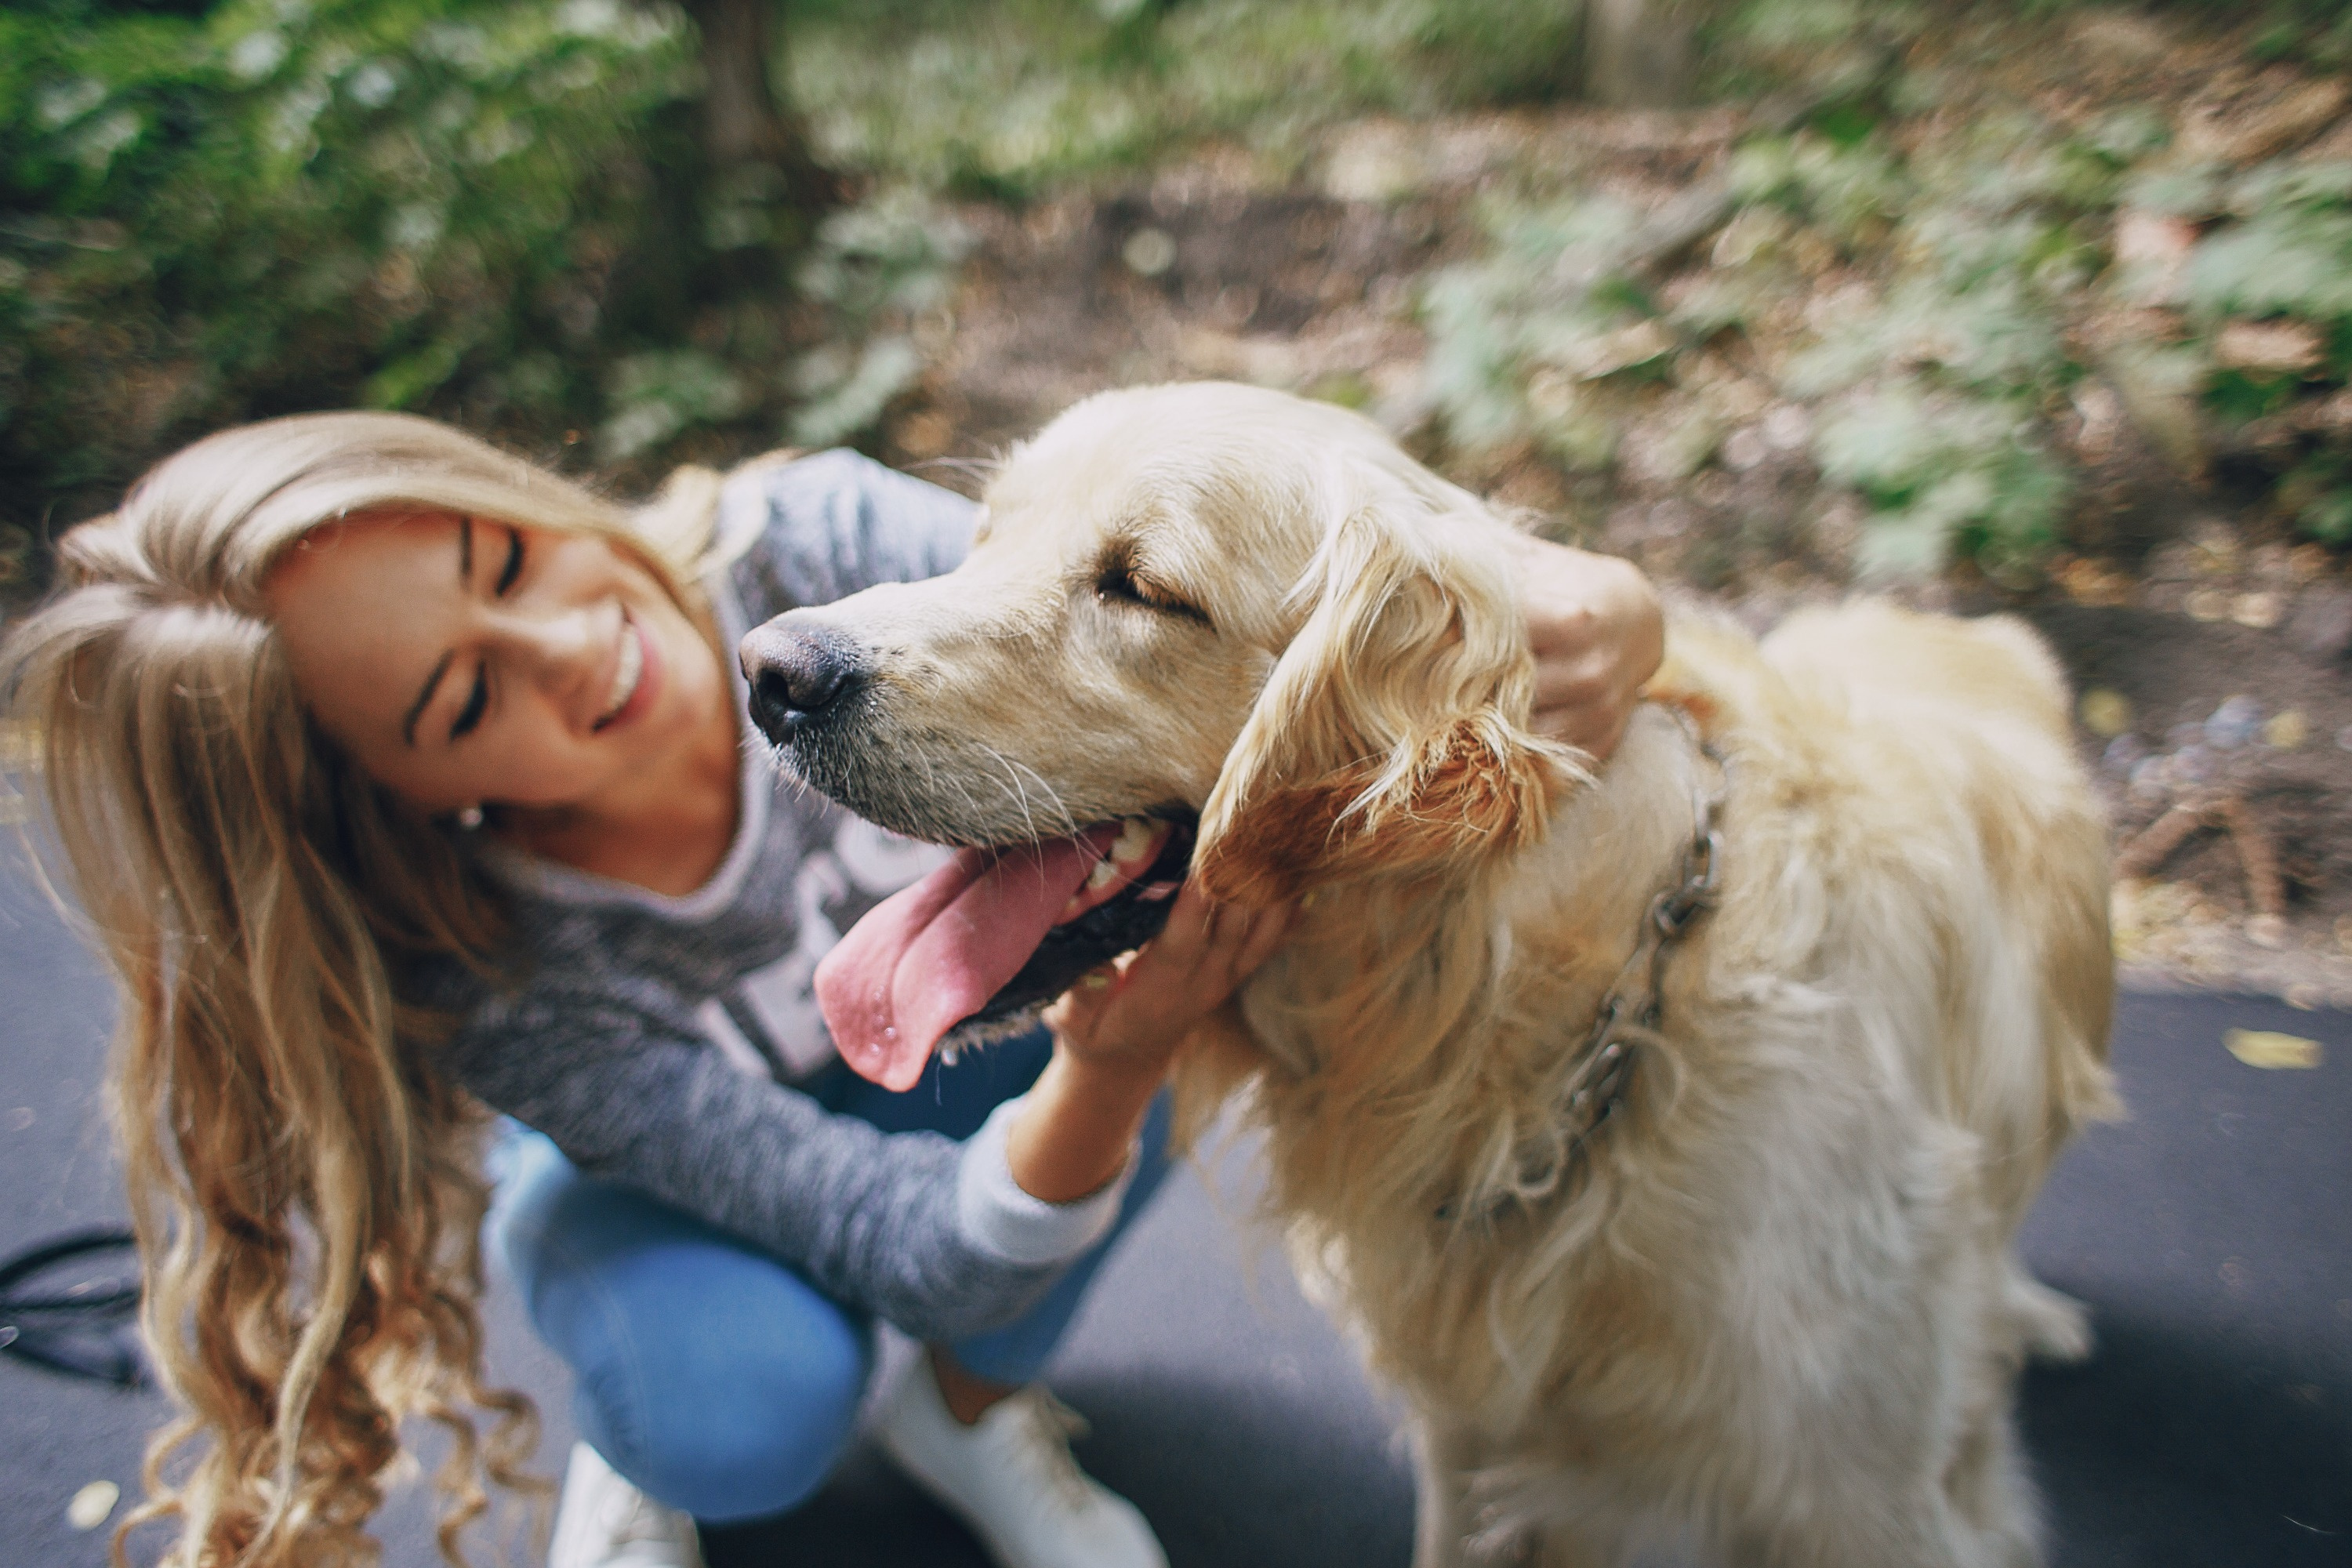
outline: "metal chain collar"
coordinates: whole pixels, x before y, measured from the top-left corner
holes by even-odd
[[[1713,766],[1717,783],[1711,790],[1695,780],[1693,794],[1694,835],[1685,846],[1676,880],[1659,892],[1648,907],[1636,944],[1604,996],[1575,1069],[1564,1087],[1564,1111],[1585,1124],[1573,1139],[1580,1145],[1620,1108],[1633,1060],[1634,1041],[1623,1037],[1628,1023],[1642,1031],[1655,1032],[1662,1018],[1664,970],[1670,953],[1701,912],[1712,906],[1719,886],[1724,849],[1718,823],[1727,787],[1727,769],[1719,752],[1698,736],[1687,717],[1675,710],[1697,750]]]
[[[1684,849],[1675,879],[1648,904],[1635,944],[1601,1000],[1594,1022],[1560,1090],[1558,1115],[1576,1130],[1566,1134],[1559,1166],[1521,1184],[1520,1191],[1531,1195],[1553,1191],[1591,1140],[1623,1104],[1638,1043],[1628,1032],[1654,1033],[1662,1023],[1664,969],[1675,946],[1703,912],[1713,906],[1720,887],[1725,849],[1719,822],[1728,787],[1728,763],[1719,751],[1699,734],[1688,713],[1670,708],[1702,760],[1693,778],[1693,832]],[[1486,1212],[1489,1218],[1517,1194],[1505,1194],[1491,1202]],[[1449,1203],[1437,1211],[1440,1220],[1451,1220],[1454,1206]]]

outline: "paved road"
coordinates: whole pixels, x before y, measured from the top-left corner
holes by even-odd
[[[2302,1013],[2254,999],[2132,995],[2125,1003],[2115,1053],[2135,1119],[2090,1134],[2065,1160],[2029,1226],[2026,1250],[2045,1279],[2094,1305],[2103,1346],[2085,1367],[2031,1374],[2024,1393],[2027,1437],[2052,1508],[2060,1568],[2315,1568],[2352,1563],[2352,1015]],[[1208,1174],[1175,1180],[1106,1273],[1054,1373],[1055,1386],[1095,1422],[1081,1451],[1089,1466],[1144,1506],[1181,1568],[1402,1568],[1409,1555],[1411,1493],[1391,1417],[1320,1317],[1298,1297],[1276,1250],[1239,1223],[1251,1186],[1246,1159],[1228,1158]],[[109,1003],[97,969],[21,880],[0,875],[0,1249],[122,1212],[96,1095]],[[64,1510],[78,1487],[104,1477],[133,1491],[140,1442],[162,1411],[157,1399],[68,1382],[0,1357],[0,1568],[100,1568],[104,1536],[70,1530]],[[971,1540],[869,1454],[858,1452],[818,1500],[794,1516],[714,1535],[713,1568],[983,1563]],[[492,1360],[499,1374],[539,1396],[551,1430],[542,1467],[553,1469],[569,1440],[563,1378],[499,1295],[491,1304]],[[2239,1063],[2220,1044],[2225,1027],[2284,1029],[2326,1043],[2319,1070],[2262,1071]],[[398,1490],[383,1522],[389,1564],[422,1568],[436,1562],[419,1487]]]

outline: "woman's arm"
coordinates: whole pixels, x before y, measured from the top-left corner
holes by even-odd
[[[919,1339],[953,1340],[998,1327],[1021,1312],[1116,1218],[1116,1199],[1074,1205],[1052,1215],[1000,1214],[1001,1184],[976,1179],[987,1149],[926,1131],[887,1133],[856,1118],[830,1112],[806,1094],[741,1072],[686,1027],[613,996],[584,995],[550,984],[499,998],[459,1030],[442,1058],[448,1070],[474,1095],[549,1136],[583,1172],[625,1184],[698,1217],[793,1265],[827,1295],[885,1318]]]
[[[1024,1112],[1009,1131],[1007,1155],[1013,1179],[1023,1190],[1049,1203],[1069,1202],[1100,1190],[1122,1171],[1140,1123],[1178,1048],[1201,1023],[1227,1002],[1240,984],[1279,947],[1294,921],[1293,905],[1255,910],[1215,904],[1189,881],[1178,897],[1163,931],[1139,952],[1092,972],[1046,1015],[1055,1040],[1054,1058],[1028,1095]]]

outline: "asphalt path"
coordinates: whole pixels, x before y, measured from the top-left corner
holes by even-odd
[[[2041,1277],[2092,1305],[2101,1346],[2085,1365],[2030,1373],[2022,1397],[2027,1442],[2049,1506],[2060,1568],[2310,1568],[2352,1562],[2352,1017],[2247,998],[2136,994],[2125,998],[2114,1048],[2132,1120],[2092,1131],[2065,1157],[2027,1227],[2026,1253]],[[1093,1424],[1078,1450],[1090,1469],[1139,1502],[1181,1568],[1402,1568],[1410,1557],[1411,1487],[1391,1405],[1366,1385],[1350,1352],[1294,1286],[1276,1246],[1248,1220],[1253,1177],[1245,1149],[1173,1180],[1104,1273],[1049,1379]],[[111,1001],[98,965],[13,868],[0,883],[0,1252],[124,1213],[99,1094]],[[108,1531],[73,1529],[67,1507],[86,1483],[109,1479],[134,1497],[143,1436],[165,1414],[159,1397],[75,1382],[0,1355],[0,1568],[100,1568]],[[861,1447],[818,1497],[792,1515],[710,1533],[711,1568],[984,1563],[964,1531]],[[499,1289],[488,1305],[493,1373],[538,1398],[548,1431],[539,1468],[556,1474],[570,1439],[566,1380]],[[396,1485],[380,1528],[394,1568],[436,1563],[424,1486]],[[2321,1042],[2316,1069],[2257,1069],[2222,1048],[2230,1028],[2278,1030]]]

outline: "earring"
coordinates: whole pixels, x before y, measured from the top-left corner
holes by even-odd
[[[456,814],[456,825],[463,831],[471,832],[480,828],[484,821],[484,813],[480,805],[474,804],[461,807]]]

